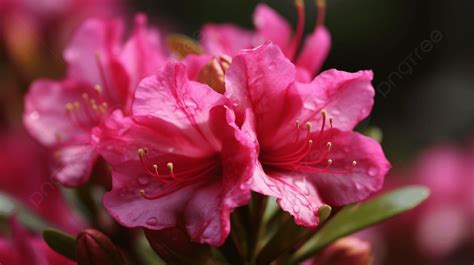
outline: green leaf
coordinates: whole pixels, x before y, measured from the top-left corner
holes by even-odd
[[[61,231],[49,228],[43,232],[43,237],[45,241],[48,245],[50,247],[58,253],[64,256],[73,260],[76,260],[76,242],[75,238]]]
[[[382,195],[365,202],[351,205],[345,207],[340,211],[331,219],[310,239],[297,250],[292,258],[292,262],[297,263],[315,255],[320,250],[334,241],[340,238],[397,215],[409,210],[415,207],[425,200],[429,195],[429,189],[422,186],[408,186]]]

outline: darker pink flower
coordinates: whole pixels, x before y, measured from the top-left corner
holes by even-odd
[[[255,49],[243,51],[234,58],[232,64],[226,74],[226,93],[236,109],[238,120],[247,122],[253,128],[255,139],[259,144],[259,164],[253,178],[252,189],[257,192],[276,197],[282,209],[293,215],[297,224],[313,227],[318,224],[317,210],[323,204],[338,206],[362,200],[382,187],[384,176],[390,167],[379,144],[373,140],[351,130],[370,113],[373,104],[374,90],[371,84],[372,72],[366,71],[351,73],[334,70],[325,71],[319,75],[310,83],[300,83],[295,81],[296,75],[295,67],[284,55],[276,45],[267,43]],[[253,115],[243,117],[249,109]]]
[[[0,236],[0,264],[11,265],[23,265],[27,264],[36,265],[71,265],[75,263],[56,253],[48,247],[41,237],[32,235],[19,224],[13,216],[9,222],[12,233],[10,236]]]
[[[153,230],[159,230],[172,227],[184,227],[193,241],[217,246],[223,243],[230,230],[229,214],[234,208],[247,203],[250,195],[248,184],[256,160],[255,145],[246,134],[236,126],[233,111],[225,106],[227,99],[206,85],[189,80],[186,65],[179,63],[169,63],[166,67],[160,70],[157,75],[145,78],[138,86],[133,107],[133,116],[128,118],[117,112],[101,127],[96,129],[94,134],[101,154],[113,167],[113,190],[104,196],[104,205],[115,219],[123,225],[129,227],[141,226]]]
[[[0,192],[12,197],[48,223],[62,230],[72,233],[77,233],[84,225],[84,221],[69,207],[61,190],[54,180],[50,178],[51,174],[48,164],[48,154],[46,150],[33,141],[24,131],[16,130],[0,134],[0,144],[2,152],[0,152]]]
[[[131,111],[131,105],[135,88],[139,81],[144,77],[160,67],[165,62],[165,57],[161,51],[158,32],[147,28],[146,19],[143,15],[137,15],[136,20],[136,25],[132,35],[126,43],[122,44],[122,22],[115,20],[107,20],[89,19],[78,28],[64,54],[64,58],[68,64],[67,76],[63,81],[40,80],[33,83],[25,99],[24,123],[31,134],[43,144],[55,150],[55,177],[63,184],[69,186],[80,185],[86,181],[97,157],[97,153],[91,143],[90,133],[92,129],[109,116],[114,109],[121,109],[127,116]]]
[[[216,25],[210,24],[205,26],[202,31],[201,42],[208,53],[216,55],[226,54],[233,56],[242,49],[253,48],[267,41],[271,41],[279,47],[287,58],[294,62],[297,68],[297,78],[301,81],[310,81],[315,74],[320,71],[322,65],[328,54],[331,43],[330,35],[323,24],[324,16],[324,6],[319,6],[318,19],[314,31],[306,38],[300,47],[303,37],[305,20],[304,5],[301,1],[296,1],[296,5],[298,14],[298,22],[296,32],[293,34],[289,23],[274,10],[264,4],[259,4],[256,9],[254,15],[254,24],[256,28],[255,32],[245,30],[230,24]]]
[[[471,223],[474,218],[474,197],[472,191],[474,184],[474,144],[464,150],[453,145],[445,144],[434,146],[422,152],[412,167],[404,169],[396,175],[390,176],[390,180],[387,184],[389,189],[403,185],[416,184],[427,186],[431,191],[431,195],[416,211],[412,211],[387,222],[379,231],[385,238],[388,251],[386,255],[387,264],[452,264],[451,256],[457,256],[460,260],[468,260],[472,255],[468,248],[474,241],[474,228]],[[468,253],[463,253],[464,248]]]
[[[373,265],[373,258],[371,245],[369,242],[361,240],[356,237],[346,237],[338,240],[328,246],[318,253],[315,257],[308,260],[302,263],[301,265],[369,265]]]

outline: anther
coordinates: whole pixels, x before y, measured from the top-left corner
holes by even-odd
[[[332,146],[332,142],[327,142],[326,146],[328,150],[330,150]]]
[[[94,90],[99,94],[103,93],[102,92],[102,87],[98,84],[94,86]]]
[[[73,111],[73,107],[74,108],[72,103],[68,102],[67,104],[66,102],[65,108],[67,112],[69,112]]]
[[[172,162],[168,162],[167,165],[167,167],[171,174],[175,173],[173,172],[174,168],[174,166]]]
[[[311,147],[313,143],[313,140],[308,140],[308,145]]]
[[[144,156],[147,152],[145,148],[139,148],[137,151],[138,155],[140,158]]]
[[[328,166],[332,165],[333,161],[332,159],[328,159],[327,162]]]
[[[158,167],[155,163],[153,166],[153,168],[157,176],[158,175],[159,177]]]
[[[356,167],[357,165],[357,161],[353,160],[355,161],[352,161],[352,167]]]
[[[312,126],[311,122],[306,122],[306,124],[305,125],[308,131],[311,131],[312,127]]]
[[[321,109],[321,114],[323,117],[325,119],[327,115],[327,112],[324,108],[322,111]]]
[[[76,102],[73,102],[73,105],[74,109],[78,110],[80,107],[80,103],[78,101],[74,101]]]
[[[297,129],[300,129],[300,120],[296,120],[296,125]]]

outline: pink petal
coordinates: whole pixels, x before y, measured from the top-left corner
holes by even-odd
[[[317,27],[312,34],[306,38],[304,45],[296,63],[297,67],[300,67],[305,69],[309,72],[310,76],[313,76],[319,72],[324,62],[328,55],[331,45],[331,39],[330,34],[324,26]]]
[[[99,84],[103,85],[97,62],[97,54],[107,60],[111,56],[118,53],[120,48],[119,45],[122,37],[123,27],[122,23],[118,20],[110,20],[88,19],[75,31],[69,44],[65,50],[63,55],[68,65],[68,76],[75,79],[86,81],[92,85]]]
[[[211,61],[213,57],[207,54],[198,55],[194,55],[193,54],[186,56],[182,61],[182,63],[186,65],[189,79],[190,80],[196,81],[198,77],[201,70]]]
[[[289,97],[287,92],[288,88],[295,79],[295,68],[291,62],[284,56],[278,46],[270,43],[267,43],[255,49],[243,51],[234,57],[233,61],[226,74],[226,96],[230,99],[234,106],[238,115],[242,115],[247,108],[251,108],[255,116],[257,136],[270,136],[274,134],[282,124],[286,123],[288,117],[293,118],[299,107],[293,108],[294,104],[290,103],[295,99],[299,101],[298,97]],[[266,146],[267,142],[260,142],[260,146]],[[294,120],[287,124],[294,127]],[[266,141],[265,137],[259,138],[259,140]]]
[[[88,137],[88,128],[78,128],[78,124],[73,122],[68,116],[65,108],[67,103],[81,100],[81,94],[84,92],[92,91],[92,88],[84,84],[68,80],[59,82],[46,80],[38,80],[32,84],[25,98],[25,109],[23,118],[25,126],[31,134],[43,144],[50,146],[57,144],[63,141],[69,141],[73,140],[82,141],[86,141]]]
[[[253,21],[257,31],[259,35],[263,38],[260,43],[262,43],[265,41],[270,41],[279,46],[282,51],[286,52],[289,44],[292,32],[291,28],[288,22],[275,11],[265,4],[259,4],[256,8],[254,14]]]
[[[76,187],[86,182],[89,178],[93,167],[98,156],[93,145],[85,143],[86,144],[70,145],[62,147],[56,150],[55,155],[55,165],[53,174],[58,181],[63,185],[70,187]]]
[[[139,85],[136,92],[133,108],[134,115],[152,115],[170,123],[180,128],[184,128],[192,126],[204,136],[209,133],[200,128],[199,124],[204,123],[208,120],[209,110],[214,106],[225,103],[225,98],[206,85],[196,82],[188,80],[186,65],[179,63],[169,63],[165,68],[161,69],[156,76],[145,78]]]
[[[332,165],[328,168],[326,173],[309,173],[307,179],[314,184],[324,202],[330,205],[338,206],[360,201],[367,198],[370,195],[381,189],[384,181],[384,177],[390,168],[390,164],[387,160],[379,143],[372,139],[355,132],[345,132],[334,129],[326,134],[332,136],[327,140],[332,142],[332,147],[328,157],[333,161]],[[352,161],[358,162],[356,166],[352,168]]]
[[[251,188],[253,191],[270,196],[276,197],[278,203],[283,210],[291,214],[295,218],[295,223],[308,227],[316,227],[319,221],[318,208],[323,205],[323,204],[314,185],[306,180],[306,173],[286,171],[278,171],[264,172],[260,165],[255,171],[252,181]]]
[[[135,29],[130,39],[126,43],[120,55],[121,62],[122,62],[130,77],[131,81],[130,87],[134,89],[142,79],[158,70],[166,61],[166,57],[163,51],[163,47],[161,45],[161,40],[159,32],[148,28],[147,25],[147,19],[145,15],[140,14],[135,17]],[[133,91],[129,92],[133,94]]]
[[[212,24],[207,24],[202,28],[201,35],[201,42],[207,53],[211,54],[216,56],[225,55],[233,56],[239,51],[243,49],[251,48],[255,47],[255,37],[253,32],[245,30],[236,26],[229,24],[216,25]]]
[[[328,117],[333,119],[334,127],[343,130],[351,130],[370,113],[373,105],[375,92],[371,83],[373,76],[372,71],[361,71],[354,73],[345,72],[332,69],[324,72],[317,76],[311,83],[307,84],[296,83],[295,86],[296,91],[292,91],[292,93],[299,94],[303,102],[303,108],[298,118],[302,122],[312,122],[315,128],[319,128],[321,124],[322,120],[321,110],[326,109]]]
[[[146,174],[138,159],[126,161],[113,167],[113,190],[104,196],[104,205],[116,220],[125,226],[130,227],[140,226],[155,230],[178,226],[184,224],[190,236],[194,241],[218,246],[222,244],[230,231],[229,215],[233,209],[248,202],[250,196],[249,187],[245,184],[251,176],[253,169],[252,164],[256,159],[255,146],[235,124],[234,117],[230,110],[223,107],[217,107],[211,111],[209,124],[211,132],[215,134],[216,142],[221,143],[219,148],[222,164],[222,176],[203,177],[202,180],[196,180],[191,184],[187,184],[160,198],[152,200],[146,199],[139,193],[142,188],[148,194],[157,194],[163,190],[164,185],[155,178]],[[124,129],[123,137],[132,141],[149,141],[148,147],[150,157],[161,154],[166,162],[166,156],[173,157],[177,165],[192,167],[198,163],[202,164],[204,157],[185,157],[191,153],[186,153],[180,158],[174,154],[166,154],[162,147],[160,149],[160,141],[168,142],[168,139],[142,134],[147,140],[137,139],[128,135],[130,131],[144,130],[144,127],[150,125],[152,129],[157,125],[150,123],[154,118],[146,118],[137,130]],[[136,143],[129,143],[132,150]]]

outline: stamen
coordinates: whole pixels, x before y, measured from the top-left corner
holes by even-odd
[[[172,162],[168,162],[167,165],[166,165],[173,179],[176,179],[176,176],[174,174],[174,166]]]
[[[287,57],[294,61],[295,57],[295,56],[302,39],[304,31],[305,17],[305,12],[304,1],[302,0],[295,0],[295,4],[297,11],[297,26],[295,34],[293,39],[289,45],[288,55]]]
[[[324,0],[316,0],[316,4],[318,11],[317,16],[316,27],[324,25],[326,9],[326,1]]]

